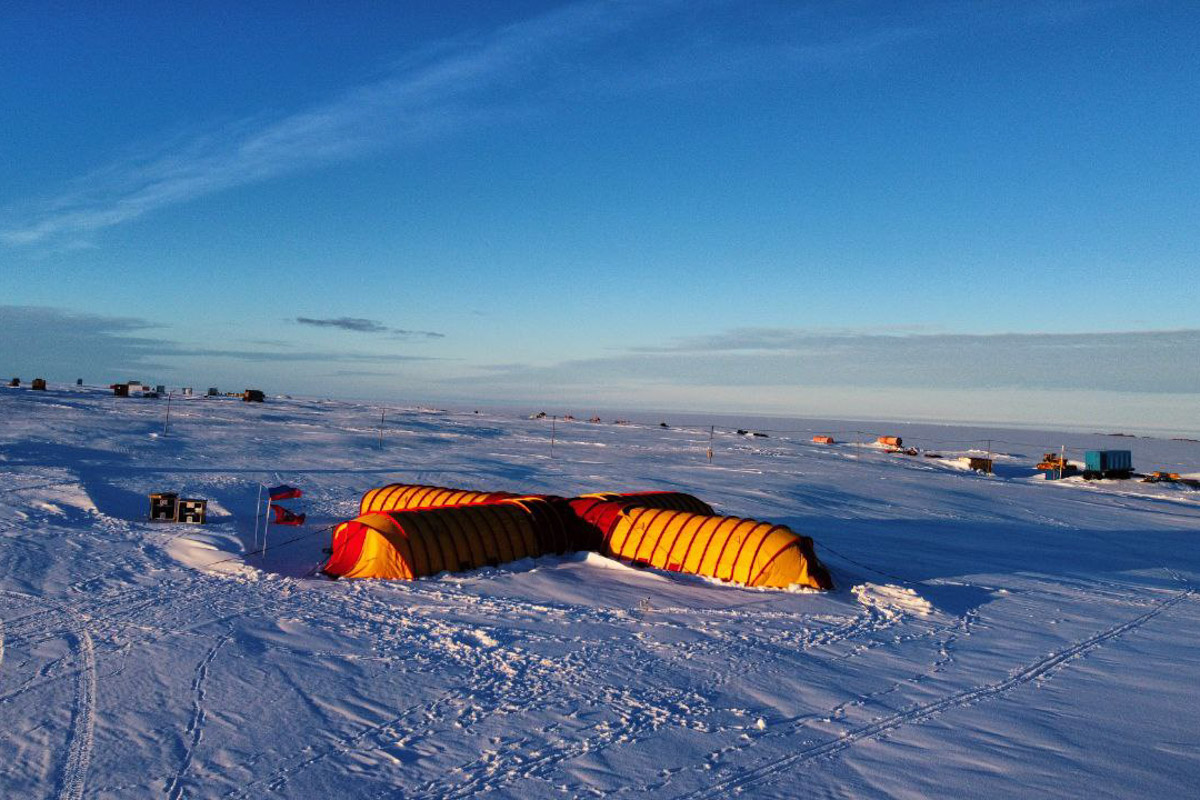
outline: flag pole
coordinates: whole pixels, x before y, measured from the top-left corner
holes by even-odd
[[[267,540],[268,528],[270,521],[270,506],[271,498],[270,493],[268,490],[266,501],[267,504],[264,511],[263,537],[262,542],[261,556],[264,562],[267,550]]]
[[[254,549],[257,549],[258,543],[259,520],[262,508],[262,493],[263,485],[258,482],[258,495],[256,499],[256,512],[254,534]]]

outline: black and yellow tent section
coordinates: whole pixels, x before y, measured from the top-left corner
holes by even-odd
[[[710,516],[716,514],[711,506],[692,495],[680,492],[655,491],[627,493],[596,493],[579,496],[568,501],[589,539],[587,549],[603,553],[604,544],[617,516],[625,509],[637,507],[674,510]]]
[[[412,509],[487,503],[518,496],[507,492],[480,492],[425,485],[395,483],[370,490],[365,493],[360,503],[359,515],[376,512],[398,511]]]
[[[833,585],[829,572],[816,557],[811,539],[795,533],[785,526],[736,517],[721,517],[661,509],[633,507],[621,509],[614,518],[601,552],[615,558],[660,569],[699,575],[753,587],[785,588],[796,585],[819,589],[832,589]]]
[[[413,579],[445,572],[463,571],[575,549],[577,526],[565,501],[532,497],[501,500],[493,503],[401,511],[371,512],[337,526],[333,533],[333,553],[323,569],[330,575],[353,578]]]

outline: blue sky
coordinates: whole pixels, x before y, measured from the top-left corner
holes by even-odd
[[[295,4],[13,3],[0,18],[0,370],[108,382],[124,375],[177,384],[433,402],[503,402],[811,414],[1193,427],[1200,414],[1200,53],[1200,6],[1184,2],[893,3],[693,2]]]

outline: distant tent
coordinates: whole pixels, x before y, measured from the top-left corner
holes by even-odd
[[[685,572],[756,587],[784,588],[793,585],[829,590],[833,585],[829,573],[816,557],[811,539],[797,534],[784,526],[735,517],[722,517],[662,509],[623,506],[617,502],[591,508],[589,515],[598,520],[609,520],[599,552],[616,558],[669,571]]]
[[[398,511],[411,509],[488,503],[519,496],[505,492],[479,492],[434,486],[396,483],[373,489],[365,493],[360,503],[359,515],[374,512]]]
[[[409,580],[448,571],[462,571],[574,549],[578,541],[577,530],[568,506],[561,499],[528,497],[502,500],[494,503],[418,510],[368,513],[337,526],[333,533],[333,553],[323,569],[328,574],[350,578],[384,578]]]

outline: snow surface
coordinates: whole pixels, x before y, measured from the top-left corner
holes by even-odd
[[[887,454],[843,430],[856,423],[828,423],[848,444],[816,446],[802,430],[747,440],[732,429],[771,421],[748,421],[718,432],[709,465],[707,425],[556,423],[554,458],[550,454],[550,421],[506,415],[391,408],[379,448],[378,405],[271,397],[263,406],[222,398],[176,398],[165,436],[162,400],[112,398],[99,391],[1,389],[0,420],[0,796],[7,798],[212,797],[404,797],[653,795],[657,797],[1185,797],[1200,787],[1200,492],[1167,483],[1044,481],[1031,469],[1043,450],[1103,446],[1132,448],[1138,469],[1200,469],[1198,442],[896,424],[886,430],[944,458]],[[316,574],[331,524],[353,515],[363,490],[393,480],[477,489],[572,493],[603,490],[674,489],[695,493],[722,512],[783,522],[813,537],[839,588],[829,593],[750,590],[631,567],[591,554],[542,559],[410,583],[331,581]],[[304,528],[271,527],[267,556],[252,555],[258,482],[301,486]],[[198,527],[146,522],[146,495],[153,490],[209,498],[209,525]],[[985,452],[992,437],[998,475],[972,473],[959,458]]]

